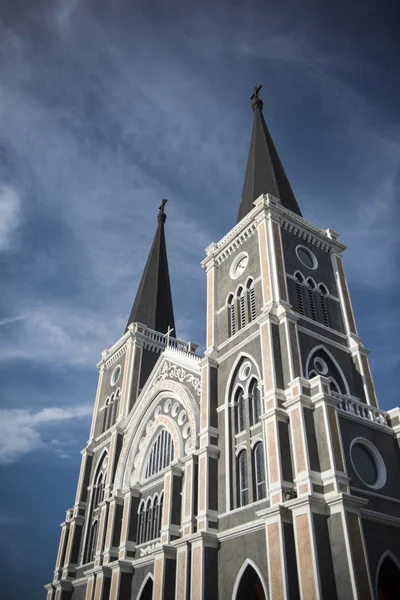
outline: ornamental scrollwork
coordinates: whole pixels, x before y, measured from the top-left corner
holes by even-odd
[[[152,554],[152,553],[161,548],[162,548],[162,544],[160,542],[156,542],[147,546],[144,548],[140,548],[140,557],[144,557],[144,556]]]
[[[191,385],[199,397],[201,392],[200,382],[200,378],[196,377],[192,374],[187,372],[183,368],[166,361],[163,365],[161,370],[156,379],[156,381],[168,379],[176,379],[182,383],[187,383]]]

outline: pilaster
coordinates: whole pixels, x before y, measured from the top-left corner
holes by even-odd
[[[140,495],[138,488],[131,488],[123,493],[123,510],[121,532],[119,548],[119,559],[122,560],[134,557],[137,525],[137,511]]]
[[[217,555],[218,549],[218,542],[216,534],[204,532],[200,532],[194,538],[191,543],[191,600],[208,600],[208,598],[215,598],[215,591],[218,585],[218,559]],[[206,573],[205,569],[206,561],[208,568]]]
[[[91,440],[94,436],[98,413],[100,397],[101,394],[102,384],[105,368],[105,364],[101,362],[99,369],[99,376],[97,388],[94,408],[91,427],[90,434],[90,438]]]

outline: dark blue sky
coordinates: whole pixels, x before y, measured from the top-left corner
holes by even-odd
[[[0,555],[2,600],[36,600],[44,597],[43,584],[51,580],[59,537],[59,525],[74,499],[81,449],[87,440],[97,378],[96,364],[102,351],[122,334],[156,226],[156,214],[161,198],[168,197],[167,240],[178,336],[204,344],[205,278],[200,265],[206,245],[222,237],[235,224],[252,124],[249,97],[255,84],[263,83],[264,113],[305,218],[339,232],[346,246],[345,264],[360,334],[371,353],[371,364],[382,408],[399,405],[396,375],[400,365],[399,205],[400,159],[399,8],[388,2],[255,1],[170,2],[119,0],[0,0],[0,477]]]

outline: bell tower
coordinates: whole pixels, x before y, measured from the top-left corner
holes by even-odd
[[[399,457],[388,415],[379,409],[368,360],[368,352],[358,336],[342,260],[345,248],[335,231],[318,227],[303,217],[264,118],[259,85],[251,97],[254,120],[247,166],[236,226],[218,242],[208,246],[203,266],[207,274],[207,355],[214,360],[218,371],[218,381],[219,485],[218,492],[219,538],[223,539],[234,518],[248,519],[249,527],[262,522],[265,529],[265,551],[259,553],[258,561],[266,561],[270,598],[372,598],[374,593],[362,521],[366,496],[354,494],[351,487],[360,476],[354,476],[351,443],[361,453],[368,448],[373,430],[378,426],[384,448],[386,436],[398,463]],[[221,574],[220,586],[228,586],[229,576]],[[362,432],[361,441],[353,442]]]

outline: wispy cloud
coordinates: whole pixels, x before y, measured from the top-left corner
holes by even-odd
[[[56,407],[45,408],[37,412],[27,410],[5,409],[0,409],[0,464],[7,465],[14,463],[24,455],[35,450],[46,448],[53,449],[60,455],[62,444],[53,438],[47,446],[43,440],[42,432],[46,427],[50,426],[54,428],[57,424],[75,419],[86,418],[91,414],[93,408],[90,404],[86,406],[75,406],[68,409],[64,409]]]
[[[0,251],[5,251],[10,249],[14,241],[14,237],[20,221],[20,208],[21,203],[19,195],[16,190],[12,187],[4,185],[0,185]]]

